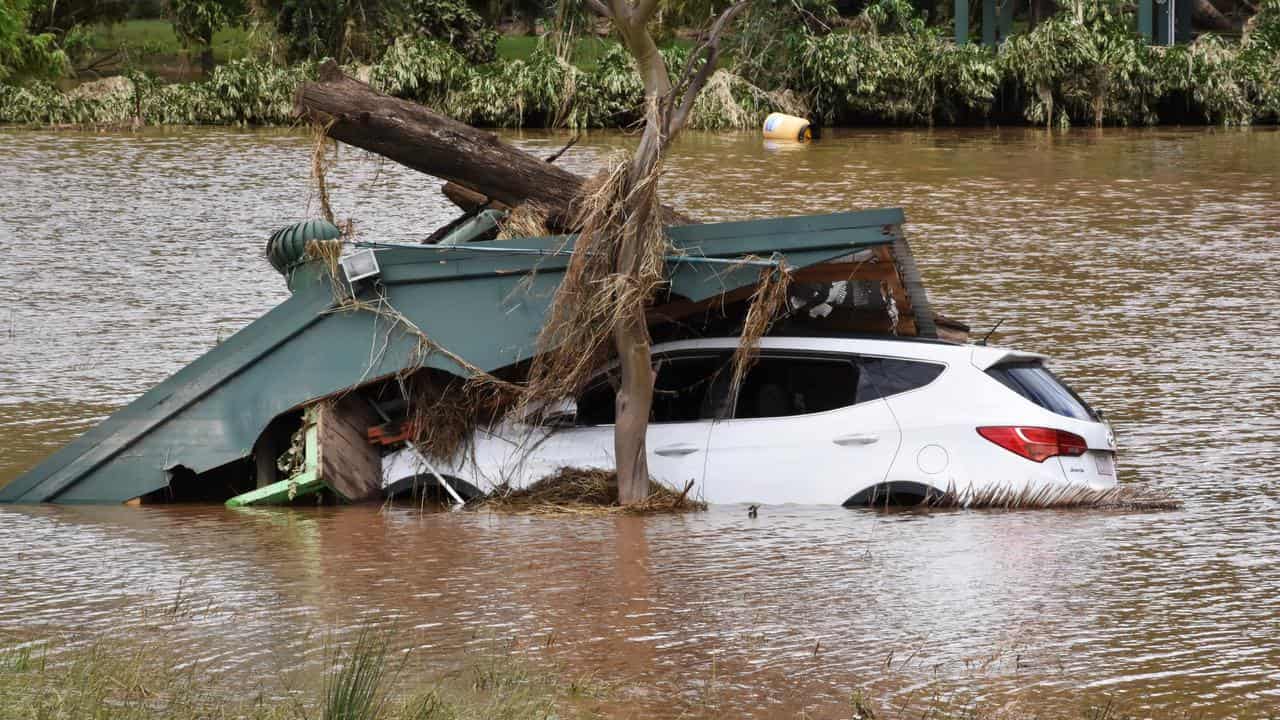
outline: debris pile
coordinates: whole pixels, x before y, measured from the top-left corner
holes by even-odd
[[[592,468],[561,468],[558,472],[523,489],[499,488],[474,506],[478,508],[513,513],[546,515],[573,514],[642,514],[701,511],[707,508],[706,503],[689,496],[694,484],[690,480],[681,491],[651,479],[649,495],[642,503],[623,506],[619,504],[616,471]]]

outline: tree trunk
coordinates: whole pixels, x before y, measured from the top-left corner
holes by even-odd
[[[1219,31],[1232,31],[1234,27],[1233,23],[1208,0],[1193,0],[1193,7],[1192,18],[1198,28]]]
[[[214,56],[212,44],[213,40],[213,33],[210,31],[205,33],[201,40],[203,44],[200,56],[200,62],[203,76],[207,78],[212,72],[214,68]]]
[[[654,392],[654,374],[651,357],[651,341],[646,320],[647,297],[636,297],[634,303],[619,309],[623,316],[614,331],[615,347],[619,357],[621,381],[616,397],[614,445],[620,504],[627,505],[643,501],[649,495],[649,474],[647,464],[647,430]],[[646,251],[644,227],[655,221],[650,212],[656,185],[650,177],[657,171],[662,159],[663,142],[659,128],[666,124],[659,103],[650,101],[644,134],[628,171],[628,207],[615,270],[623,276],[641,278]]]
[[[302,83],[295,96],[295,111],[307,120],[328,126],[327,134],[335,139],[388,158],[413,169],[448,181],[510,207],[533,201],[548,210],[548,225],[554,229],[570,229],[573,218],[572,208],[585,179],[501,141],[496,134],[477,129],[437,113],[424,106],[387,95],[343,74],[335,62],[329,61],[320,67],[318,82]],[[683,224],[688,221],[677,212],[664,208],[663,223]]]
[[[627,170],[622,223],[610,230],[620,234],[614,261],[615,273],[636,283],[647,293],[647,260],[658,248],[652,247],[661,237],[660,228],[654,233],[657,182],[665,150],[684,125],[695,99],[718,63],[720,33],[746,3],[741,0],[723,11],[710,29],[702,45],[695,49],[674,88],[666,65],[648,29],[661,0],[588,0],[588,4],[599,14],[609,18],[632,57],[645,89],[645,126],[640,142]],[[614,443],[620,504],[636,504],[648,496],[648,478],[646,436],[654,390],[654,379],[645,309],[651,298],[635,292],[625,294],[617,306],[613,334],[621,372],[620,387],[616,397]],[[695,70],[694,60],[700,57],[705,62]],[[686,82],[680,98],[674,91]]]
[[[1031,0],[1030,15],[1031,15],[1030,24],[1031,29],[1050,18],[1056,10],[1055,3],[1051,0]]]

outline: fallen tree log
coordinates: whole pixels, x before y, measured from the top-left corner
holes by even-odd
[[[582,188],[584,178],[501,141],[495,133],[476,129],[418,104],[389,96],[343,73],[336,63],[329,61],[320,66],[318,81],[301,84],[295,95],[295,112],[302,118],[325,127],[328,135],[337,140],[370,151],[511,208],[529,202],[546,208],[550,228],[570,229],[573,203]],[[688,220],[674,211],[664,207],[664,220],[668,225],[688,224]],[[465,194],[454,191],[448,194],[455,202]],[[466,196],[472,205],[476,202],[475,196]]]

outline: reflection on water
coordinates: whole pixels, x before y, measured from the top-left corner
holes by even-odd
[[[516,638],[523,651],[622,683],[623,696],[663,715],[713,705],[729,716],[840,716],[854,688],[903,702],[921,694],[958,691],[997,705],[1009,699],[1052,707],[1083,693],[1115,696],[1140,713],[1227,717],[1280,708],[1280,450],[1280,344],[1273,327],[1280,305],[1272,248],[1280,237],[1280,132],[1072,132],[947,130],[840,132],[810,147],[770,149],[751,135],[687,135],[669,164],[668,197],[701,219],[724,219],[902,205],[933,301],[948,314],[982,329],[1004,320],[995,341],[1052,354],[1060,371],[1118,425],[1125,480],[1155,483],[1188,500],[1185,511],[1157,514],[1057,512],[878,515],[837,509],[767,507],[756,521],[734,506],[691,517],[551,519],[367,509],[230,512],[219,508],[0,508],[0,630],[49,635],[116,627],[123,611],[170,604],[178,588],[207,607],[173,638],[230,678],[318,660],[310,627],[374,622],[395,628],[428,669],[444,668],[485,638]],[[143,135],[0,134],[0,483],[281,300],[286,289],[259,254],[269,230],[307,215],[307,140],[288,133],[189,130]],[[334,206],[368,237],[401,242],[422,236],[450,213],[434,181],[346,150],[334,178]],[[561,160],[581,170],[628,139],[593,134]],[[563,138],[533,134],[520,141],[540,149],[558,146]]]

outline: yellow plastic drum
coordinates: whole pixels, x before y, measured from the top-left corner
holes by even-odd
[[[782,113],[772,113],[764,120],[763,133],[765,139],[806,142],[812,139],[811,123],[806,119]]]

